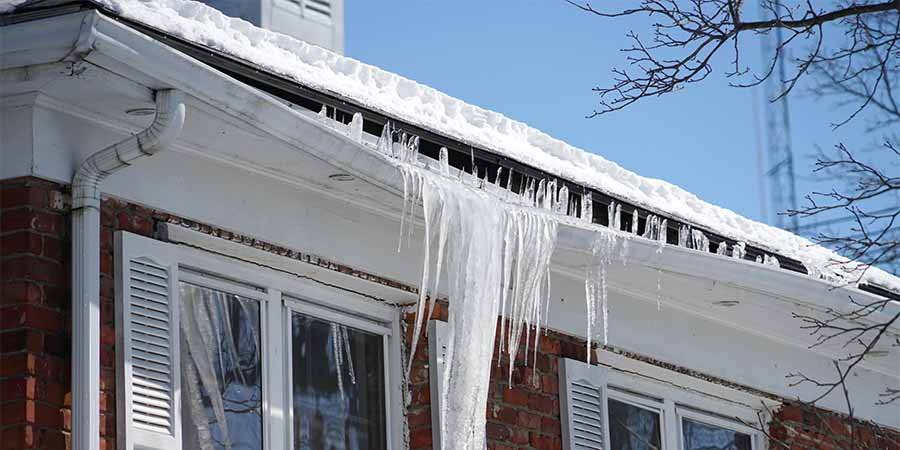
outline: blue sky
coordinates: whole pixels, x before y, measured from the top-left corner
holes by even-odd
[[[623,48],[627,31],[648,32],[640,23],[604,20],[579,11],[560,0],[462,0],[450,1],[418,0],[346,0],[346,54],[428,85],[466,101],[499,112],[611,160],[646,177],[661,178],[689,190],[706,200],[758,220],[762,219],[759,187],[752,90],[729,87],[723,75],[728,60],[718,61],[714,68],[719,74],[675,94],[647,100],[628,109],[594,119],[586,119],[598,100],[590,88],[611,81],[610,69],[624,64]],[[877,137],[863,134],[861,121],[833,132],[829,123],[842,119],[826,101],[817,102],[801,90],[791,97],[794,152],[797,160],[798,196],[816,187],[809,180],[815,146],[830,148],[839,141],[854,145],[871,142]],[[756,45],[748,45],[745,54],[750,62],[757,63],[760,51]]]

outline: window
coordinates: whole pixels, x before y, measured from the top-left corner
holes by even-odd
[[[643,377],[633,364],[624,372],[568,359],[560,361],[560,386],[564,449],[645,450],[761,450],[763,438],[757,431],[730,417],[740,417],[745,420],[756,419],[756,411],[713,396],[706,396],[696,388],[704,386],[721,394],[722,387],[694,380],[690,390],[679,388],[676,379],[686,375],[654,373],[658,378]],[[595,413],[599,408],[603,414]]]
[[[616,400],[611,394],[607,403],[609,422],[609,450],[657,450],[661,448],[662,425],[660,412],[624,401]]]
[[[391,413],[402,402],[399,355],[399,312],[392,307],[279,272],[188,247],[177,246],[121,232],[117,236],[117,313],[121,322],[118,388],[119,420],[126,449],[245,449],[249,450],[388,449],[400,437],[401,426]]]
[[[328,449],[337,448],[351,450],[382,450],[386,448],[385,422],[384,336],[293,311],[291,315],[291,367],[293,448],[299,450]]]
[[[263,409],[262,386],[262,360],[260,348],[260,310],[258,301],[182,281],[179,285],[180,297],[182,416],[183,444],[189,448],[220,449],[233,448],[262,449],[262,419]]]

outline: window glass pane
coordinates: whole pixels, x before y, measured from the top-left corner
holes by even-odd
[[[362,331],[293,312],[291,326],[294,449],[302,450],[359,449],[385,449],[385,410],[384,359],[383,336]]]
[[[180,310],[182,381],[182,415],[184,448],[203,449],[262,449],[262,406],[259,303],[255,301],[218,291],[181,282],[180,286],[181,306]]]
[[[611,450],[660,450],[661,434],[660,415],[656,412],[612,399],[608,399],[608,412],[610,424],[610,444]]]
[[[684,444],[684,450],[751,450],[751,436],[728,429],[702,423],[685,418],[682,421]]]

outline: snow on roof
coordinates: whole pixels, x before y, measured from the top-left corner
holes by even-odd
[[[644,208],[707,228],[726,237],[801,261],[811,273],[819,273],[828,278],[845,278],[849,269],[830,263],[841,258],[832,251],[791,233],[741,216],[730,210],[705,202],[686,190],[661,180],[642,177],[600,156],[575,147],[504,115],[469,104],[417,82],[282,34],[262,29],[240,19],[228,17],[205,4],[187,0],[93,0],[98,4],[128,18],[200,45],[215,49],[294,80],[305,86],[344,97],[384,114],[505,156],[555,175],[596,189]],[[876,268],[869,268],[862,280],[900,293],[900,279]],[[23,0],[0,0],[0,12],[10,11]]]

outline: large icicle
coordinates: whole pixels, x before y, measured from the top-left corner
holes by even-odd
[[[558,215],[553,214],[554,201],[558,201],[555,182],[530,183],[521,197],[522,206],[505,203],[485,191],[415,165],[413,158],[402,158],[398,165],[403,180],[405,209],[412,210],[421,198],[425,223],[423,273],[416,313],[410,362],[414,355],[423,323],[431,314],[425,309],[430,297],[432,306],[443,274],[447,277],[445,291],[452,300],[448,318],[448,342],[443,373],[443,389],[440,395],[442,449],[483,450],[488,385],[498,316],[502,311],[508,323],[503,331],[510,341],[506,348],[510,361],[514,361],[524,334],[526,339],[534,338],[533,345],[537,345],[549,291],[549,264],[556,244]],[[412,212],[408,211],[404,223],[411,228]],[[407,139],[404,145],[411,150],[413,146]]]

